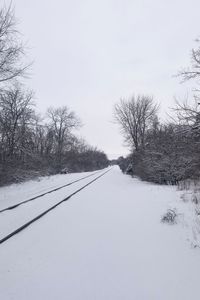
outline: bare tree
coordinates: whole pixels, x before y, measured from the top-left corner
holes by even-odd
[[[0,82],[6,82],[18,77],[24,75],[29,65],[25,65],[20,61],[24,56],[24,49],[23,45],[19,40],[19,35],[16,29],[16,22],[14,14],[11,5],[8,8],[4,7],[0,10]]]
[[[33,95],[32,91],[24,91],[20,85],[16,84],[12,89],[2,91],[0,94],[0,126],[1,130],[0,131],[1,141],[4,146],[4,156],[12,157],[16,152],[22,151],[22,146],[25,141],[25,135],[27,131],[27,127],[29,126],[34,113],[32,108],[33,104],[32,99]]]
[[[176,99],[175,104],[176,104],[174,108],[172,108],[172,112],[173,110],[176,114],[177,121],[181,124],[192,126],[198,121],[200,113],[200,108],[197,102],[192,105],[187,102],[189,101],[185,101],[181,102],[177,100]]]
[[[62,155],[64,150],[67,146],[67,140],[70,135],[72,130],[77,128],[81,125],[80,121],[74,112],[70,111],[67,106],[62,106],[64,107],[55,108],[51,107],[47,110],[47,114],[49,121],[50,119],[50,124],[49,124],[53,132],[55,140],[55,151],[57,160],[58,168],[62,167],[61,166]]]
[[[187,68],[185,68],[179,71],[178,76],[182,77],[183,81],[187,81],[188,80],[197,78],[198,80],[200,77],[200,47],[199,47],[196,49],[193,48],[191,51],[191,66]],[[198,40],[195,41],[199,43],[200,40],[196,39]]]
[[[199,95],[200,89],[199,90],[198,86],[200,83],[200,46],[195,49],[192,49],[191,54],[191,66],[187,68],[182,69],[178,74],[183,80],[183,82],[193,79],[197,79],[196,80],[197,87],[194,90],[194,100],[195,100],[193,105],[190,105],[187,100],[180,102],[175,99],[176,103],[176,105],[174,109],[177,118],[180,123],[183,124],[187,125],[189,129],[194,129],[200,133],[200,99]],[[196,42],[200,42],[199,38],[198,40],[197,38]]]
[[[137,151],[141,148],[145,148],[145,135],[147,130],[152,123],[155,118],[158,109],[158,105],[153,103],[153,98],[148,96],[139,96],[135,98],[134,96],[129,100],[121,100],[119,104],[115,104],[114,111],[115,120],[120,124],[122,132],[124,136],[125,140],[129,146]]]

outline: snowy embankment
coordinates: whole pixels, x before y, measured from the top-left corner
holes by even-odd
[[[0,299],[28,300],[53,300],[57,299],[84,300],[118,299],[123,300],[178,300],[199,299],[200,255],[200,251],[191,247],[187,240],[187,236],[183,221],[171,226],[160,222],[162,216],[168,208],[175,207],[179,211],[185,204],[180,197],[182,193],[177,191],[174,187],[160,186],[142,182],[122,174],[116,166],[108,173],[97,181],[32,225],[0,246]],[[35,183],[24,183],[21,192],[14,187],[0,189],[4,204],[9,198],[9,204],[16,200],[21,200],[20,195],[26,198],[27,194],[35,193],[36,184],[40,189],[48,189],[44,178],[44,186],[41,182]],[[49,202],[58,197],[62,197],[68,193],[67,189],[48,196]],[[22,218],[21,206],[15,210],[4,213],[4,218],[11,213],[13,219],[19,212]],[[56,183],[50,178],[50,185],[59,185],[63,179],[63,174]],[[37,201],[37,210],[44,205],[44,198]],[[28,214],[36,209],[36,204],[34,209],[23,208],[23,213]],[[75,174],[76,179],[81,174]]]

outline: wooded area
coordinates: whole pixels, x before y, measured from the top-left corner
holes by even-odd
[[[90,145],[77,134],[81,126],[81,120],[67,105],[60,107],[49,107],[43,116],[36,111],[36,104],[34,98],[34,91],[28,89],[24,83],[31,63],[26,63],[25,48],[20,39],[20,35],[17,29],[14,12],[11,5],[0,9],[0,185],[19,181],[36,176],[41,175],[71,172],[90,171],[108,166],[109,161],[105,153]],[[133,96],[129,99],[123,99],[115,105],[114,112],[115,120],[120,125],[125,144],[130,148],[130,155],[125,158],[121,157],[117,162],[124,171],[140,177],[145,180],[163,184],[176,184],[180,181],[190,178],[198,179],[200,175],[200,114],[199,107],[200,103],[198,83],[200,83],[200,46],[191,51],[191,66],[178,72],[178,76],[184,81],[195,79],[196,84],[193,105],[186,101],[176,101],[168,122],[162,122],[159,117],[159,104],[154,101],[153,97],[146,95]]]
[[[0,9],[0,185],[14,182],[18,182],[35,176],[53,174],[57,173],[89,171],[103,168],[108,165],[108,160],[105,154],[94,147],[89,146],[83,139],[77,137],[77,132],[81,125],[81,122],[78,116],[66,106],[60,107],[49,107],[44,117],[36,112],[36,104],[34,100],[34,92],[27,89],[23,82],[28,73],[28,69],[31,64],[25,64],[25,48],[20,39],[20,35],[17,29],[14,13],[11,6]]]
[[[175,105],[171,112],[168,122],[163,122],[159,120],[158,111],[159,107],[151,97],[142,95],[128,99],[121,100],[120,103],[116,104],[114,109],[115,119],[120,126],[125,142],[130,149],[130,154],[127,158],[120,157],[118,162],[123,171],[140,177],[144,180],[150,181],[162,184],[176,184],[180,181],[188,179],[199,179],[200,175],[200,112],[199,108],[200,102],[198,86],[196,87],[192,106],[188,101],[175,101]],[[186,69],[181,70],[178,74],[184,82],[186,80],[196,79],[200,84],[200,46],[196,49],[193,49],[191,57],[192,59],[191,67]]]

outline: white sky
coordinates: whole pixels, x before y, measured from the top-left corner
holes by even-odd
[[[35,61],[32,70],[32,77],[27,84],[36,91],[37,103],[39,109],[44,112],[49,105],[58,106],[67,105],[79,115],[84,125],[80,132],[90,144],[96,145],[111,157],[118,156],[127,152],[117,125],[112,123],[113,119],[113,105],[122,97],[128,97],[133,94],[146,93],[154,96],[157,101],[161,103],[162,114],[173,105],[173,97],[187,94],[189,86],[179,84],[179,79],[173,77],[181,67],[189,66],[191,48],[196,46],[194,41],[200,34],[200,1],[194,0],[187,1],[181,0],[156,0],[152,1],[144,0],[48,0],[13,0],[17,17],[20,22],[19,29],[22,33],[29,46],[28,56]],[[5,4],[11,2],[6,0]]]

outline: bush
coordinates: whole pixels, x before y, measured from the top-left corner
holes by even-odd
[[[161,221],[163,223],[173,224],[177,223],[177,215],[176,211],[172,209],[168,209],[166,213],[162,216]]]

